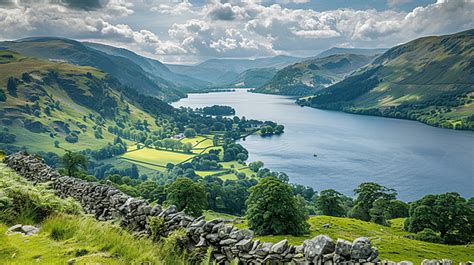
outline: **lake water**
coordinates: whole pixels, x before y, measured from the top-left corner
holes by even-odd
[[[186,98],[174,103],[174,107],[185,106],[194,108],[218,104],[232,106],[238,116],[254,119],[275,121],[285,126],[285,132],[282,136],[262,137],[253,135],[241,142],[248,150],[250,154],[249,161],[262,160],[267,167],[274,171],[282,171],[288,174],[291,182],[310,186],[319,191],[332,188],[349,195],[353,195],[352,190],[362,182],[376,182],[397,190],[401,199],[408,201],[419,199],[424,195],[456,191],[467,197],[474,196],[474,132],[456,131],[431,127],[418,122],[378,117],[349,114],[341,112],[321,110],[296,105],[293,99],[285,97],[250,93],[244,90],[232,92],[201,94],[191,94]]]

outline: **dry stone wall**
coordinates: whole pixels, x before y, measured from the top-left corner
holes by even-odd
[[[284,264],[288,263],[301,264],[347,264],[364,263],[397,264],[389,261],[379,262],[377,249],[371,245],[370,239],[363,237],[355,239],[352,243],[341,239],[336,241],[325,235],[320,235],[306,241],[300,246],[291,246],[286,239],[275,244],[262,242],[253,239],[253,232],[249,230],[241,230],[237,229],[224,220],[219,219],[210,221],[205,221],[203,216],[195,218],[178,211],[174,205],[164,209],[159,205],[151,206],[144,200],[131,197],[116,189],[111,186],[85,181],[67,176],[63,176],[44,163],[42,159],[24,152],[19,152],[6,157],[4,162],[22,176],[35,183],[48,182],[57,195],[64,198],[71,197],[79,202],[86,213],[92,214],[99,220],[106,220],[117,219],[121,221],[121,225],[138,232],[149,233],[147,224],[151,217],[158,217],[161,222],[158,236],[167,236],[172,232],[178,229],[185,229],[187,233],[187,244],[190,249],[212,247],[214,262],[225,264],[234,259],[238,259],[240,264]]]

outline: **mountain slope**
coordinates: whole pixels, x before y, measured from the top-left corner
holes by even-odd
[[[328,88],[312,98],[300,100],[301,104],[314,107],[341,110],[350,112],[401,118],[414,119],[435,126],[460,129],[474,129],[474,30],[470,30],[451,35],[427,37],[418,39],[393,48],[374,60],[372,66]]]
[[[170,70],[179,73],[198,79],[208,81],[214,86],[225,86],[232,83],[238,78],[240,74],[247,70],[257,68],[273,68],[280,69],[287,66],[302,60],[302,58],[287,56],[276,56],[272,57],[255,59],[211,59],[203,62],[197,65],[167,65]]]
[[[115,56],[90,48],[83,44],[73,40],[57,38],[40,37],[38,38],[29,38],[16,41],[0,42],[0,47],[23,54],[27,56],[41,58],[49,60],[62,61],[83,66],[91,66],[99,69],[118,79],[122,83],[135,89],[143,94],[156,96],[162,99],[169,100],[175,100],[185,96],[184,93],[176,89],[176,85],[157,76],[153,77],[142,69],[141,67],[126,57],[119,56]]]
[[[143,122],[147,119],[149,129],[158,129],[154,119],[161,117],[165,118],[174,114],[174,109],[166,103],[156,98],[150,103],[151,97],[141,96],[134,90],[122,85],[115,79],[95,68],[48,61],[24,56],[13,51],[0,51],[0,92],[6,97],[0,103],[0,126],[6,135],[14,135],[13,142],[3,140],[3,143],[20,143],[30,150],[35,151],[61,151],[55,143],[57,141],[60,147],[69,150],[83,150],[87,148],[96,149],[114,141],[115,136],[107,130],[109,126],[121,128],[131,134],[139,135],[143,126]],[[10,148],[3,145],[2,150]]]
[[[121,48],[117,48],[112,46],[101,44],[96,43],[84,42],[85,45],[89,47],[106,53],[114,56],[118,56],[126,58],[132,61],[138,65],[154,79],[159,78],[155,81],[160,82],[160,79],[164,80],[175,85],[181,89],[179,90],[187,91],[185,92],[198,90],[201,88],[209,86],[211,83],[204,81],[170,71],[164,64],[157,60],[141,56],[129,50]]]
[[[343,54],[356,54],[360,55],[373,56],[382,54],[388,50],[388,48],[371,49],[355,48],[346,48],[334,47],[322,52],[315,57],[318,58],[322,58],[327,57],[332,55]]]
[[[374,58],[370,56],[350,54],[338,54],[323,58],[317,58],[308,60],[288,66],[277,72],[275,76],[267,83],[263,86],[253,92],[294,96],[303,96],[310,95],[324,88],[341,80],[347,74],[369,63]]]

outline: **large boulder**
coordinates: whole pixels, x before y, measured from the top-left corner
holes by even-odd
[[[304,248],[304,254],[307,260],[309,261],[313,261],[319,259],[322,255],[327,254],[334,252],[335,248],[335,245],[333,241],[329,236],[325,235],[320,235],[310,240],[305,240],[303,244]]]
[[[362,260],[360,259],[366,260],[371,256],[372,252],[371,240],[365,237],[361,237],[356,239],[355,239],[352,244],[350,255],[352,260]]]
[[[279,242],[272,246],[271,250],[270,248],[270,253],[273,254],[281,254],[287,250],[289,244],[287,239],[286,239]]]

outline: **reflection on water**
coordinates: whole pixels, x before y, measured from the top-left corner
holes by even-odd
[[[264,138],[254,135],[241,142],[250,152],[249,161],[262,160],[269,169],[287,172],[292,182],[308,185],[319,191],[324,189],[333,188],[351,196],[354,187],[363,182],[373,181],[397,189],[400,198],[408,201],[420,198],[424,194],[456,191],[467,197],[474,196],[474,133],[436,128],[412,121],[357,115],[299,107],[291,99],[284,97],[249,93],[244,90],[238,90],[234,92],[202,94],[192,94],[187,98],[173,104],[174,106],[201,107],[217,104],[235,107],[238,116],[262,120],[273,120],[286,126],[284,135]]]

